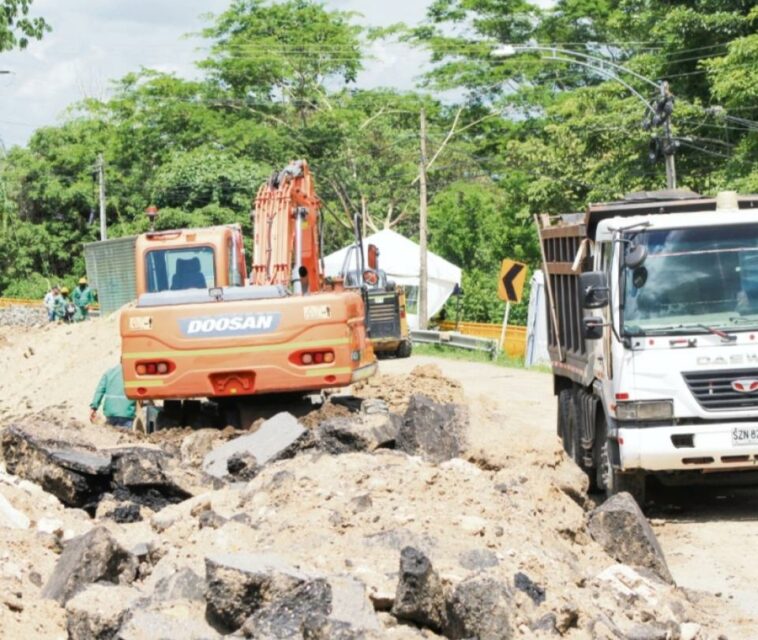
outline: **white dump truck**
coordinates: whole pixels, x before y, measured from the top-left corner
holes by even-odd
[[[558,433],[568,454],[587,472],[596,489],[609,493],[628,490],[642,504],[647,480],[655,474],[663,483],[758,481],[758,470],[758,195],[742,196],[729,192],[710,198],[680,190],[633,194],[622,201],[589,206],[587,213],[537,217],[548,296],[548,336],[558,407]]]

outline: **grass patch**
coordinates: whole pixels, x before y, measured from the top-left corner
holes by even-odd
[[[502,353],[497,356],[494,360],[490,358],[488,353],[480,351],[472,351],[439,345],[423,344],[414,344],[413,349],[413,355],[419,355],[432,356],[445,358],[453,360],[460,360],[474,362],[479,362],[509,368],[514,368],[523,369],[545,373],[552,373],[551,367],[545,365],[539,365],[531,367],[525,367],[523,358],[514,358]]]

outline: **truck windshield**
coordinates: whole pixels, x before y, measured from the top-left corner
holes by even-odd
[[[628,234],[625,238],[647,246],[648,256],[642,265],[632,269],[623,267],[623,332],[627,335],[641,335],[654,333],[699,332],[720,328],[735,331],[758,327],[758,226],[751,224],[648,231]]]
[[[164,249],[149,250],[146,255],[147,290],[152,293],[169,290],[182,290],[196,288],[207,288],[215,286],[214,250],[210,247],[190,247],[188,248]]]

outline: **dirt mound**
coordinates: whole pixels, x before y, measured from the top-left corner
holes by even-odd
[[[7,343],[0,351],[0,417],[6,421],[11,418],[45,410],[64,418],[74,418],[84,423],[88,418],[88,407],[100,377],[106,370],[120,361],[120,343],[118,313],[109,317],[71,325],[47,325],[29,330],[19,329],[4,333]]]
[[[460,384],[446,376],[437,364],[427,364],[415,367],[408,375],[398,375],[390,376],[381,374],[355,385],[354,392],[358,397],[380,399],[385,401],[392,412],[403,413],[407,408],[410,394],[414,393],[424,395],[437,402],[446,403],[452,402],[459,403],[463,401],[463,391]]]

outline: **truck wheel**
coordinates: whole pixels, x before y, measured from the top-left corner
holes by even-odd
[[[574,405],[573,399],[574,393],[569,389],[565,389],[559,393],[558,422],[558,434],[561,438],[563,443],[563,447],[568,456],[578,464],[581,462],[578,459],[578,431],[576,411]]]
[[[604,419],[599,427],[595,442],[596,460],[596,483],[599,490],[604,491],[607,498],[624,491],[630,493],[640,507],[644,506],[646,498],[646,475],[642,472],[622,472],[614,467],[612,463],[610,441],[607,435],[607,425]]]
[[[407,358],[411,356],[412,350],[412,345],[411,341],[406,339],[401,342],[397,350],[396,354],[397,358]]]

